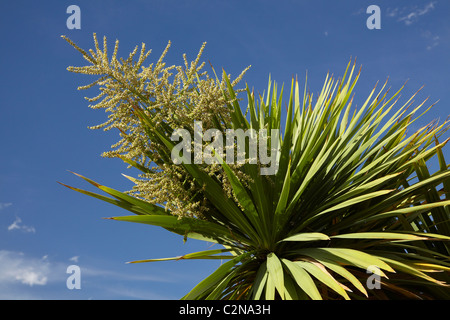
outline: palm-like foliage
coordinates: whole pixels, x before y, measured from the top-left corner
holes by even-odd
[[[283,92],[271,80],[265,94],[257,98],[247,87],[247,104],[244,109],[226,73],[223,94],[227,101],[231,120],[221,124],[221,129],[279,129],[278,172],[272,176],[260,175],[260,164],[246,163],[239,168],[233,167],[222,161],[221,168],[232,188],[232,197],[228,196],[222,189],[223,179],[207,173],[202,164],[181,164],[187,179],[202,189],[194,199],[203,199],[208,209],[201,217],[177,216],[160,206],[81,177],[109,195],[105,196],[73,187],[69,188],[114,204],[135,214],[111,219],[159,226],[182,236],[217,243],[219,248],[172,258],[142,260],[137,262],[188,259],[227,259],[217,270],[192,289],[183,299],[393,299],[397,298],[450,299],[448,287],[450,224],[450,173],[442,151],[448,140],[439,142],[447,128],[446,124],[429,124],[409,135],[408,128],[420,117],[415,117],[424,103],[409,111],[413,97],[401,106],[397,106],[399,91],[388,97],[385,87],[374,89],[361,107],[353,108],[353,90],[359,77],[350,63],[342,79],[337,81],[328,76],[318,97],[299,89],[298,81],[293,79],[287,104],[283,102]],[[156,141],[161,155],[170,155],[175,143],[169,139],[174,128],[166,124],[156,124],[147,108],[152,102],[136,89],[136,101],[130,109],[146,133],[149,140]],[[367,281],[373,272],[381,290],[367,288]],[[124,157],[127,163],[144,172],[150,169]],[[439,168],[434,174],[429,171],[429,162],[438,159]],[[164,164],[174,166],[169,157],[160,157]],[[239,171],[249,177],[244,184],[238,177]],[[287,110],[285,121],[281,115]]]

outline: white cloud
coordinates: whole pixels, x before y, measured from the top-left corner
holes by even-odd
[[[39,259],[26,257],[23,253],[4,250],[0,250],[0,284],[14,283],[18,283],[30,286],[37,285],[43,285],[47,284],[49,275],[51,274],[50,263],[45,258]]]
[[[12,203],[1,203],[0,201],[0,210],[1,210],[8,207],[12,205]]]
[[[31,285],[29,286],[38,285],[45,285],[47,282],[48,278],[32,270],[22,270],[20,273],[15,276],[15,279],[20,281],[24,284]]]
[[[361,15],[366,13],[366,8],[359,8],[359,9],[353,12],[352,15]]]
[[[434,38],[433,36],[432,43],[427,46],[427,50],[431,50],[435,47],[439,45],[439,36],[435,36]]]
[[[386,16],[390,18],[397,19],[397,21],[402,22],[407,26],[409,26],[415,23],[423,16],[429,13],[436,8],[437,1],[432,1],[427,3],[420,7],[418,6],[411,6],[397,7],[393,8],[389,7],[386,10]],[[426,39],[427,43],[426,42],[425,46],[427,50],[431,50],[436,47],[440,44],[440,36],[435,34],[428,30],[424,30],[420,34],[422,38]]]
[[[408,26],[412,24],[417,21],[419,17],[424,15],[426,14],[435,8],[436,1],[432,1],[421,8],[415,7],[409,10],[407,14],[401,16],[398,20],[403,22]],[[397,15],[398,11],[399,10],[395,9],[394,10],[390,12],[393,16]]]
[[[7,227],[8,231],[16,230],[20,230],[24,232],[31,233],[35,233],[36,231],[34,227],[32,226],[23,225],[22,223],[22,219],[21,218],[16,216],[16,218],[14,222],[10,225]],[[12,206],[12,203],[4,203],[0,202],[0,210],[2,210],[10,206]]]
[[[427,50],[431,50],[435,47],[439,45],[440,41],[440,36],[434,34],[428,30],[423,32],[422,33],[422,37],[428,40]]]
[[[79,256],[74,256],[70,258],[69,261],[71,261],[75,263],[78,263],[79,259]]]
[[[387,13],[386,13],[388,17],[394,18],[395,17],[399,14],[400,9],[398,8],[387,8]]]
[[[31,233],[35,233],[36,231],[34,227],[30,226],[22,225],[22,220],[18,217],[16,217],[16,219],[12,224],[8,226],[8,229],[9,231],[14,230],[21,230],[24,232]]]
[[[79,256],[74,256],[65,261],[54,261],[47,256],[35,257],[19,252],[0,249],[0,299],[67,299],[92,297],[101,299],[106,298],[115,298],[164,299],[160,294],[153,290],[140,289],[139,287],[143,282],[158,283],[174,283],[178,281],[186,281],[186,277],[176,274],[163,272],[161,273],[143,274],[132,272],[132,266],[126,271],[122,271],[99,268],[84,264],[80,265],[82,286],[80,290],[69,290],[66,286],[66,281],[68,277],[67,267],[73,263],[79,260]]]

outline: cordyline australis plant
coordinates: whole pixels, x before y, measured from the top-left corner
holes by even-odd
[[[189,259],[221,259],[227,261],[185,295],[184,299],[392,299],[404,298],[427,299],[449,299],[450,295],[448,284],[450,265],[450,172],[442,150],[448,140],[441,141],[448,124],[431,123],[408,135],[408,129],[420,116],[414,117],[424,104],[411,108],[414,96],[401,106],[397,105],[400,90],[389,97],[384,84],[381,89],[374,89],[361,107],[352,107],[353,91],[359,76],[350,62],[341,80],[336,81],[328,75],[318,97],[299,89],[298,81],[293,78],[287,103],[283,103],[283,92],[270,79],[267,91],[257,98],[246,86],[246,106],[235,88],[243,74],[232,81],[224,71],[221,80],[202,71],[203,65],[199,61],[204,45],[194,61],[189,63],[184,55],[184,66],[166,66],[163,61],[167,48],[156,63],[144,66],[148,54],[144,44],[136,60],[137,46],[127,59],[117,59],[118,41],[111,58],[108,57],[106,37],[101,50],[94,34],[95,50],[86,52],[64,37],[90,64],[84,67],[69,67],[69,71],[100,76],[98,80],[82,89],[98,85],[101,93],[88,101],[100,101],[92,108],[105,108],[109,113],[109,121],[94,128],[117,129],[122,139],[103,156],[121,158],[126,164],[141,171],[139,176],[131,179],[135,185],[131,191],[120,192],[78,175],[104,192],[107,196],[68,186],[74,190],[116,205],[135,214],[111,219],[159,226],[184,237],[216,243],[217,248],[176,257],[135,261],[144,262]],[[181,164],[173,164],[172,153],[176,145],[172,139],[174,131],[181,128],[194,133],[194,121],[202,121],[202,129],[243,130],[277,129],[278,147],[275,151],[278,169],[274,175],[261,175],[261,162],[247,161],[236,164],[223,161],[220,152],[212,152],[217,162],[210,164],[192,162],[180,153]],[[376,289],[367,288],[368,270],[373,273]],[[429,169],[432,159],[438,159],[439,169],[433,174]],[[266,143],[274,142],[271,131],[267,130]],[[286,120],[282,122],[282,114],[287,108]],[[202,139],[202,147],[209,143]]]

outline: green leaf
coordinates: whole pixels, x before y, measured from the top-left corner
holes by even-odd
[[[265,300],[275,300],[275,295],[276,291],[275,284],[273,278],[267,272],[267,277],[265,289]]]
[[[353,274],[343,267],[337,263],[336,262],[328,261],[324,259],[316,259],[321,263],[327,268],[333,271],[349,281],[360,291],[367,297],[368,297],[367,291],[366,290],[364,286]]]
[[[408,240],[412,241],[417,240],[422,240],[429,239],[426,237],[419,236],[412,234],[399,233],[385,232],[360,232],[358,233],[353,233],[331,236],[331,238],[346,239],[369,239],[392,240]]]
[[[284,137],[282,142],[279,161],[279,166],[278,171],[276,175],[277,182],[277,186],[282,186],[283,180],[284,180],[288,170],[290,170],[290,153],[292,145],[292,132],[293,134],[292,116],[294,105],[294,79],[292,79],[291,87],[291,91],[289,100],[289,104],[287,112],[286,120]],[[282,127],[278,122],[278,128]],[[279,106],[279,107],[281,111],[281,106]]]
[[[285,275],[284,279],[285,293],[285,300],[299,300],[298,290],[298,286],[296,284],[295,280],[292,279],[289,275]]]
[[[399,271],[407,273],[417,277],[422,278],[426,280],[440,285],[444,284],[444,282],[440,281],[437,280],[431,277],[419,270],[419,269],[401,262],[399,259],[391,259],[386,257],[380,256],[378,258],[388,263],[394,267]]]
[[[311,299],[316,300],[322,300],[322,297],[319,292],[312,278],[302,267],[291,261],[283,258],[282,261],[287,268],[290,272],[297,284]]]
[[[163,208],[142,200],[133,197],[121,192],[105,186],[99,186],[98,188],[107,193],[117,198],[128,202],[140,208],[150,215],[166,215],[168,214]]]
[[[267,263],[265,260],[260,266],[257,272],[255,280],[253,283],[252,290],[253,299],[255,300],[259,300],[261,296],[267,281],[268,275],[267,267]]]
[[[303,249],[297,250],[298,253],[306,255],[314,259],[324,259],[340,263],[351,265],[367,270],[369,267],[374,265],[378,267],[379,272],[378,275],[388,278],[381,270],[382,269],[391,272],[395,272],[395,270],[387,264],[378,258],[374,256],[364,252],[358,250],[343,248],[310,248],[308,249]]]
[[[335,279],[331,275],[320,263],[316,262],[299,261],[295,261],[294,263],[304,269],[320,281],[342,296],[347,300],[351,300],[342,285]]]
[[[273,253],[269,253],[267,256],[267,268],[269,276],[269,277],[273,282],[276,288],[282,299],[284,299],[284,290],[285,292],[284,284],[284,280],[283,269],[280,261],[277,256]]]
[[[329,212],[345,208],[359,203],[365,201],[391,193],[396,190],[379,190],[381,191],[377,191],[359,196],[349,200],[345,201],[325,210],[321,211],[313,216],[316,217],[324,214]]]
[[[441,201],[433,203],[424,204],[403,208],[393,210],[377,214],[367,217],[363,217],[358,221],[352,225],[358,224],[365,223],[372,221],[401,215],[405,214],[414,213],[423,213],[428,211],[431,209],[450,205],[450,201]]]
[[[128,202],[111,198],[95,193],[81,189],[66,185],[62,183],[58,182],[60,184],[70,189],[78,192],[98,199],[104,201],[122,208],[126,210],[134,213],[140,215],[149,214],[141,208],[134,205]]]
[[[241,269],[245,268],[246,263],[243,263],[234,268],[225,278],[218,283],[212,291],[205,299],[208,300],[217,300],[221,299],[222,295],[223,295],[224,291],[231,280],[241,273]],[[233,294],[232,296],[237,293],[237,289]]]
[[[438,159],[441,173],[442,172],[446,172],[447,170],[447,164],[443,153],[442,148],[438,148],[437,151]],[[445,194],[445,198],[446,200],[450,200],[450,178],[448,178],[443,181],[444,190]],[[435,137],[435,144],[438,145],[439,145],[439,143],[437,137]]]
[[[438,239],[443,240],[450,241],[450,236],[446,236],[446,235],[432,233],[424,232],[410,232],[411,234],[428,239]]]
[[[145,214],[152,215],[150,214],[161,215],[169,215],[163,208],[145,201],[136,198],[111,188],[102,185],[96,182],[77,173],[71,172],[76,175],[105,192],[120,200],[119,203],[115,202],[111,202],[104,197],[99,197],[98,195],[79,189],[74,188],[67,186],[68,187],[79,192],[86,194],[117,205],[121,207],[128,206],[135,209],[135,211],[139,211],[141,214]]]
[[[229,249],[217,249],[215,250],[209,250],[196,252],[187,254],[180,256],[168,258],[149,259],[132,261],[127,263],[138,263],[149,262],[164,261],[190,259],[231,259],[234,257],[231,255],[216,255],[219,253],[229,252],[231,250]]]
[[[225,80],[233,109],[234,112],[232,114],[233,123],[235,128],[240,128],[244,129],[248,126],[245,124],[247,124],[246,120],[243,116],[242,111],[237,100],[237,97],[234,91],[228,76],[227,75],[224,69],[223,71],[223,79],[226,79]]]
[[[254,204],[246,189],[239,180],[238,178],[231,169],[220,156],[218,153],[214,153],[219,162],[224,170],[229,180],[237,200],[242,207],[246,216],[251,222],[253,227],[257,230],[260,237],[266,241],[266,245],[268,243],[267,234],[263,232],[260,219],[259,218],[258,213]]]
[[[312,232],[308,233],[300,233],[289,237],[282,240],[280,241],[311,241],[326,240],[330,240],[330,237],[322,233]]]
[[[142,215],[140,216],[123,216],[108,218],[113,220],[140,223],[163,227],[171,231],[184,236],[196,238],[196,234],[199,234],[211,241],[222,243],[232,243],[231,239],[236,239],[236,241],[241,241],[245,242],[247,238],[243,238],[238,235],[239,234],[233,233],[227,228],[218,224],[203,220],[184,217],[182,219],[175,216],[149,215]]]
[[[232,268],[244,258],[250,254],[244,254],[246,255],[239,256],[223,264],[215,271],[210,275],[203,280],[198,284],[186,295],[181,299],[186,300],[194,300],[200,297],[204,293],[211,289],[225,278],[232,270]]]
[[[403,172],[387,175],[380,178],[363,183],[359,185],[354,186],[353,184],[344,189],[338,193],[339,196],[332,200],[327,202],[326,205],[328,207],[337,203],[341,203],[361,194],[365,193],[371,189],[378,188],[387,182],[394,178],[398,178]]]
[[[281,192],[275,211],[273,222],[273,232],[275,240],[278,236],[278,232],[284,228],[288,215],[286,211],[287,205],[289,200],[290,186],[291,182],[290,181],[290,162],[289,162],[282,188]]]

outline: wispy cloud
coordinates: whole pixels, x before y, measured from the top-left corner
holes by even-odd
[[[387,8],[386,13],[387,16],[391,18],[392,18],[396,17],[399,13],[400,9],[398,8]]]
[[[70,258],[69,261],[71,261],[75,263],[78,263],[79,259],[79,256],[74,256]]]
[[[424,16],[428,14],[436,8],[437,1],[431,1],[420,6],[414,6],[390,7],[386,8],[386,16],[389,18],[394,19],[398,22],[403,23],[407,26],[410,26],[416,23]],[[419,32],[421,37],[426,40],[425,46],[427,50],[431,50],[436,47],[440,44],[440,36],[429,30],[423,30]]]
[[[27,233],[35,233],[36,231],[34,227],[25,225],[22,224],[22,220],[18,217],[17,216],[15,220],[10,226],[9,224],[8,229],[9,231],[16,230],[20,230]]]
[[[22,224],[22,220],[20,217],[16,216],[16,218],[12,224],[11,224],[7,227],[8,231],[16,230],[20,230],[27,233],[35,233],[36,231],[36,229],[32,226],[24,225]],[[0,210],[2,210],[12,206],[12,203],[8,202],[9,203],[1,202],[0,203]]]
[[[435,47],[439,45],[440,41],[440,36],[438,35],[433,34],[431,31],[427,30],[427,31],[422,32],[422,37],[426,39],[428,41],[427,50],[431,50]]]
[[[431,45],[430,43],[427,47],[427,50],[431,50],[435,47],[439,45],[439,41],[440,37],[438,36],[434,36],[432,39]]]
[[[398,18],[398,21],[404,22],[407,26],[411,25],[417,21],[422,16],[428,13],[434,9],[435,7],[436,1],[432,1],[422,7],[418,7],[416,6],[412,8],[408,9],[406,13],[404,13],[404,10],[401,10],[397,8],[389,10],[388,12],[388,16],[394,17],[398,15],[402,15]]]
[[[12,203],[4,203],[0,202],[0,210],[4,209],[12,205]]]
[[[147,275],[128,273],[124,273],[111,270],[95,268],[95,267],[86,266],[82,268],[83,274],[90,277],[114,279],[118,281],[129,281],[150,282],[173,283],[177,281],[173,275],[169,277],[170,276],[162,276],[158,274],[154,275],[146,274]]]

